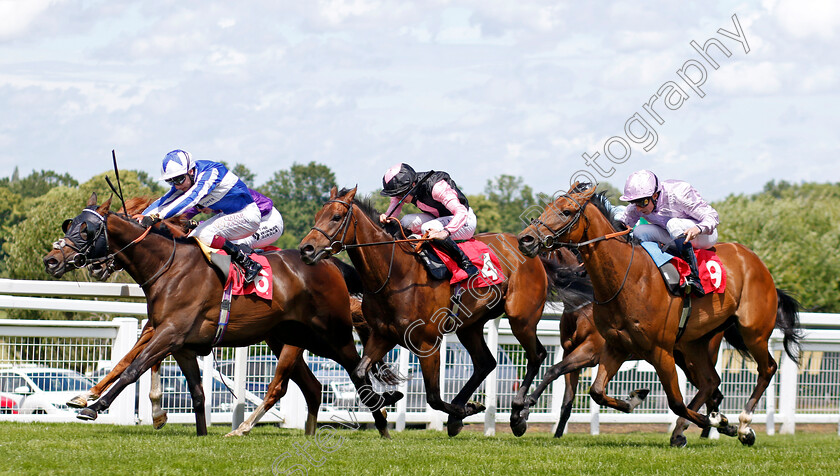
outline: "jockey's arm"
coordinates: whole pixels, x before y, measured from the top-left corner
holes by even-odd
[[[453,217],[451,221],[444,228],[449,234],[453,233],[462,227],[467,220],[468,216],[468,210],[458,199],[457,193],[445,181],[441,180],[433,186],[431,196],[449,210]]]

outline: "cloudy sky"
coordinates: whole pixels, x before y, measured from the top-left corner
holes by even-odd
[[[424,1],[386,0],[224,1],[202,0],[0,0],[0,176],[9,176],[16,165],[22,176],[39,169],[67,172],[81,181],[110,168],[110,149],[116,149],[121,166],[159,174],[160,159],[171,149],[184,148],[196,158],[242,163],[256,173],[258,185],[295,163],[314,161],[330,166],[341,185],[373,191],[390,165],[403,160],[419,170],[448,170],[466,193],[482,193],[487,180],[503,174],[520,176],[537,191],[549,193],[567,188],[571,177],[580,169],[621,188],[628,173],[647,167],[662,177],[690,180],[708,200],[759,191],[768,180],[840,182],[839,80],[840,6],[836,1],[769,0],[761,2],[585,2],[528,0]],[[692,39],[718,64],[717,70],[690,45]]]

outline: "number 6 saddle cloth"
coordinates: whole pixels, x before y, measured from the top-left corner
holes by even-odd
[[[643,242],[642,245],[660,269],[667,286],[675,295],[680,293],[673,288],[681,288],[684,284],[684,277],[690,275],[690,267],[683,259],[662,251],[658,242]],[[696,256],[701,283],[706,293],[724,293],[726,285],[726,272],[719,258],[714,251],[714,247],[708,250],[700,249],[694,250]],[[675,282],[678,275],[679,283]]]
[[[257,253],[253,253],[249,256],[257,262],[262,265],[262,270],[256,279],[251,283],[245,284],[243,274],[224,251],[208,247],[195,238],[193,241],[198,244],[208,262],[219,270],[226,279],[224,286],[225,290],[232,284],[232,295],[240,295],[255,294],[259,297],[271,301],[273,296],[273,281],[271,268],[266,257]],[[262,251],[270,251],[278,249],[274,247],[267,247]]]

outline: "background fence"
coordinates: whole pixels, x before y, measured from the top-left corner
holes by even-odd
[[[0,407],[0,420],[75,421],[75,413],[59,402],[86,389],[86,383],[62,383],[67,376],[49,368],[77,372],[98,381],[128,350],[136,340],[146,309],[145,303],[104,301],[100,298],[143,299],[143,294],[138,285],[0,280],[0,308],[73,311],[138,316],[99,322],[0,320],[0,396],[15,392],[22,374],[39,376],[41,383],[52,387],[52,405],[33,414]],[[796,423],[840,423],[840,315],[804,313],[801,317],[805,333],[799,367],[782,352],[781,334],[774,334],[770,345],[780,368],[753,417],[756,423],[767,423],[767,432],[772,435],[778,422],[783,433],[794,433]],[[236,349],[221,348],[201,361],[209,422],[235,424],[258,405],[273,375],[275,360],[265,344]],[[625,396],[634,389],[645,388],[652,390],[646,402],[629,415],[595,405],[587,395],[595,369],[584,369],[577,391],[570,423],[589,423],[592,433],[598,433],[600,423],[672,423],[676,418],[669,409],[654,369],[644,361],[625,363],[608,388],[610,395]],[[509,421],[510,405],[525,369],[525,356],[505,320],[496,319],[485,326],[487,342],[500,364],[472,397],[488,406],[486,412],[469,417],[466,422],[485,424],[485,434],[495,433],[495,424]],[[408,379],[398,387],[407,396],[388,411],[388,417],[399,430],[416,423],[442,430],[445,414],[429,409],[417,358],[407,350],[399,347],[387,354],[386,361]],[[370,413],[363,409],[345,371],[332,361],[308,354],[306,360],[323,387],[320,421],[327,422],[337,419],[373,422]],[[720,350],[717,367],[722,378],[723,412],[733,418],[739,414],[757,378],[756,365],[725,345]],[[128,388],[97,421],[115,424],[151,424],[148,374]],[[185,380],[170,357],[162,366],[163,404],[172,423],[193,423],[192,406]],[[444,338],[441,380],[445,400],[452,399],[473,370],[469,356],[454,334]],[[306,413],[301,392],[292,384],[285,398],[261,420],[302,429]],[[539,336],[549,353],[536,380],[552,365],[562,359],[558,320],[563,307],[548,307],[539,326]],[[556,423],[564,389],[563,379],[558,379],[545,393],[529,417],[531,423]],[[696,392],[680,373],[686,400]]]

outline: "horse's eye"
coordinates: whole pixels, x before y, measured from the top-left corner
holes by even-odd
[[[563,215],[567,217],[572,215],[572,212],[569,210],[563,210]]]
[[[332,218],[332,221],[340,221],[342,217],[341,216],[340,214],[334,214]]]

